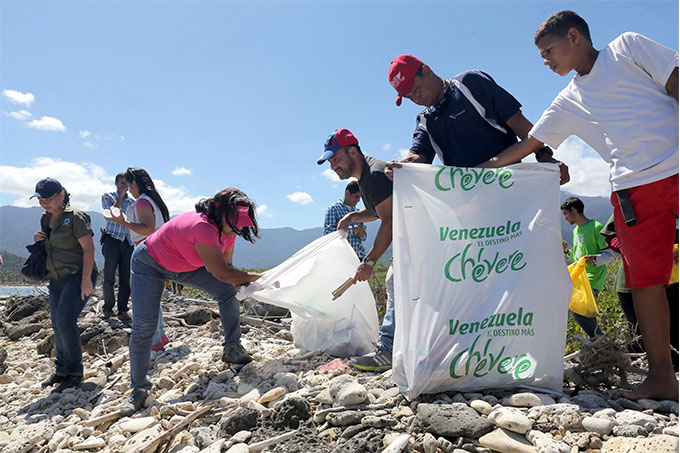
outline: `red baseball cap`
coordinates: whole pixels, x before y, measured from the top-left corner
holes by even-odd
[[[402,97],[408,94],[413,88],[416,74],[423,64],[423,62],[412,55],[404,54],[400,55],[391,62],[388,75],[389,82],[398,93],[395,105],[400,106],[402,101]]]
[[[358,141],[351,131],[345,128],[341,128],[333,132],[327,139],[324,145],[324,152],[317,161],[319,165],[323,164],[326,160],[331,158],[342,146],[358,145]]]

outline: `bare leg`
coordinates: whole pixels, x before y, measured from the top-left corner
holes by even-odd
[[[649,364],[649,374],[645,381],[632,391],[622,396],[634,400],[642,398],[678,400],[678,381],[674,373],[671,360],[669,327],[670,321],[668,303],[663,284],[639,289],[633,289],[633,301],[639,325],[643,338]]]

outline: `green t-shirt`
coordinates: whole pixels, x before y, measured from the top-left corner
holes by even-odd
[[[581,226],[577,225],[573,231],[573,247],[571,253],[572,260],[576,261],[584,256],[598,254],[607,247],[605,239],[600,233],[603,227],[602,224],[594,220],[590,220],[589,222]],[[595,266],[591,263],[586,264],[586,271],[590,284],[593,289],[601,290],[604,288],[604,284],[606,277],[606,265],[599,266]]]
[[[59,279],[65,276],[82,271],[83,263],[83,250],[78,239],[88,235],[94,235],[91,228],[89,215],[77,209],[71,208],[68,204],[64,211],[57,219],[44,243],[47,252],[46,267],[49,279]],[[51,214],[45,212],[41,219],[41,227],[44,231],[48,230]]]

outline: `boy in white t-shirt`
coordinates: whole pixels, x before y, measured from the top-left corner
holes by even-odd
[[[593,48],[587,23],[573,11],[562,11],[552,15],[538,28],[534,40],[546,65],[563,77],[574,70],[578,73],[559,94],[530,131],[528,137],[482,165],[489,167],[500,167],[516,162],[545,144],[557,148],[569,135],[576,135],[595,149],[610,165],[611,201],[614,208],[615,226],[621,242],[627,286],[632,288],[635,309],[648,356],[649,374],[646,380],[632,392],[623,395],[629,398],[678,399],[678,383],[672,368],[668,335],[669,313],[664,287],[669,281],[673,259],[672,251],[678,210],[678,53],[640,34],[629,32],[622,34],[600,51]]]

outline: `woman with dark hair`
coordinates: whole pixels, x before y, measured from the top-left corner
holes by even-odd
[[[93,291],[93,287],[97,277],[97,271],[94,261],[94,252],[95,248],[89,215],[69,205],[70,196],[57,179],[45,178],[38,182],[33,197],[38,197],[40,205],[45,211],[40,220],[41,228],[33,235],[36,242],[43,241],[47,253],[46,268],[48,272],[50,315],[54,336],[54,343],[56,351],[55,372],[42,386],[46,387],[58,384],[53,392],[60,392],[67,388],[78,386],[83,379],[82,349],[77,319]]]
[[[133,413],[141,408],[152,385],[146,377],[150,360],[150,347],[160,305],[161,294],[166,280],[172,280],[208,293],[217,300],[224,334],[222,361],[235,364],[246,364],[253,360],[240,343],[239,303],[235,296],[237,292],[236,286],[245,285],[258,279],[260,274],[238,270],[232,263],[235,238],[238,235],[251,242],[258,236],[258,228],[255,216],[254,203],[240,189],[228,188],[207,199],[200,200],[193,211],[182,214],[165,223],[160,229],[135,248],[132,258],[131,269],[132,302],[134,314],[132,332],[130,340],[130,367],[132,392],[128,404],[121,409],[126,415]]]
[[[141,168],[129,167],[125,174],[131,195],[137,200],[125,211],[125,216],[121,213],[117,215],[112,212],[109,219],[129,229],[132,241],[138,245],[170,219],[168,208],[157,191],[153,182],[147,171]],[[162,351],[169,340],[165,333],[162,308],[159,312],[157,328],[153,338],[151,349],[155,351]]]

